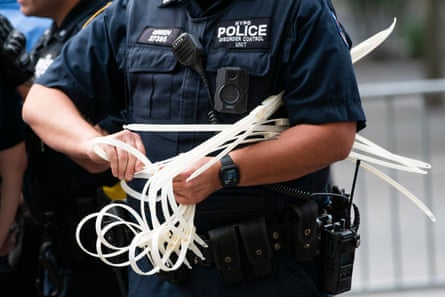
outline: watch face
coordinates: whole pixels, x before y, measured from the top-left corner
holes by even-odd
[[[233,168],[229,168],[224,170],[222,176],[222,181],[224,186],[234,186],[238,184],[239,182],[239,172],[238,168],[234,167]]]

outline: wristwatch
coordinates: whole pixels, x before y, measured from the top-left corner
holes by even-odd
[[[223,188],[229,188],[234,187],[238,185],[240,181],[240,173],[239,169],[233,162],[232,158],[227,154],[228,155],[226,155],[220,159],[221,165],[220,173],[219,174],[220,182]]]

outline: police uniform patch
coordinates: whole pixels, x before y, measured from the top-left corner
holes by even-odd
[[[270,18],[250,18],[252,19],[228,20],[219,23],[216,29],[216,34],[215,47],[218,48],[225,47],[223,48],[240,49],[266,49],[270,48]]]
[[[178,36],[181,30],[178,28],[160,28],[146,27],[138,39],[138,43],[154,45],[166,46],[170,46],[173,42]]]
[[[54,60],[54,56],[56,55],[50,54],[45,55],[47,56],[41,57],[39,58],[36,64],[35,69],[35,75],[34,73],[35,78],[37,78],[44,74],[48,68],[52,63]]]

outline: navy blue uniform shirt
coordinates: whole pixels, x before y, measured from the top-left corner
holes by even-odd
[[[332,11],[326,1],[262,1],[242,0],[234,1],[211,15],[204,14],[194,1],[169,1],[173,4],[161,6],[159,1],[138,1],[116,0],[109,9],[69,43],[47,73],[37,81],[41,84],[60,89],[69,95],[84,115],[93,121],[103,118],[109,105],[117,101],[126,101],[129,123],[208,123],[209,102],[205,86],[197,73],[178,64],[171,49],[171,42],[182,32],[191,33],[199,39],[205,51],[204,67],[214,94],[216,71],[222,67],[241,67],[250,74],[248,112],[268,96],[286,90],[283,100],[290,125],[356,121],[358,130],[364,127],[365,117],[363,112],[347,43]],[[164,134],[144,133],[143,137],[150,161],[159,161],[189,150],[205,139],[202,135],[173,133]],[[323,178],[312,177],[295,184],[307,191],[320,191],[326,181],[326,174],[320,174]],[[220,115],[223,122],[233,122],[245,115],[228,115]]]
[[[250,0],[216,1],[204,9],[194,0],[115,0],[110,7],[84,30],[69,42],[45,74],[37,82],[46,86],[60,89],[70,97],[82,113],[93,123],[99,121],[107,115],[109,104],[126,104],[127,123],[177,124],[182,123],[209,123],[207,113],[211,108],[204,82],[195,71],[178,63],[172,51],[171,42],[184,31],[199,39],[204,50],[203,65],[213,94],[216,87],[216,72],[222,67],[240,67],[248,72],[249,80],[247,112],[242,114],[219,114],[222,122],[231,123],[239,119],[269,96],[285,89],[283,114],[289,118],[291,125],[356,121],[358,130],[364,127],[365,120],[346,38],[326,0]],[[302,268],[285,258],[273,276],[237,286],[224,286],[218,279],[217,272],[209,268],[195,267],[191,271],[190,281],[180,286],[161,281],[155,276],[140,276],[130,272],[129,296],[260,296],[321,296],[314,283]],[[266,191],[260,186],[219,191],[197,206],[196,225],[199,231],[260,215],[279,213],[288,198]],[[159,161],[189,150],[206,139],[207,135],[192,133],[141,133],[150,160]],[[305,191],[323,191],[329,177],[325,169],[286,184]]]
[[[221,114],[220,119],[226,123],[234,122],[244,116],[268,96],[286,90],[283,99],[285,106],[284,112],[292,125],[356,121],[358,130],[364,127],[365,117],[362,108],[347,42],[333,12],[326,1],[252,0],[220,1],[203,11],[196,1],[116,0],[105,12],[68,44],[44,76],[37,83],[60,89],[68,95],[87,118],[97,121],[105,116],[108,104],[125,101],[129,123],[208,123],[207,113],[210,109],[206,88],[199,75],[193,70],[179,64],[172,51],[171,42],[182,32],[193,34],[201,43],[205,52],[204,65],[212,93],[215,93],[215,81],[217,70],[223,67],[241,67],[249,73],[248,106],[247,112],[239,115]],[[190,133],[142,133],[149,160],[159,161],[189,150],[204,140],[207,136]],[[326,169],[286,184],[305,191],[324,191],[328,177]],[[259,195],[265,194],[263,188],[232,189],[252,197],[252,201],[246,200],[246,208],[272,209],[263,202],[271,199],[255,199]],[[218,199],[206,199],[199,209],[222,209],[212,207]],[[228,212],[232,209],[228,200],[222,203]],[[233,208],[239,209],[241,203],[235,199]]]

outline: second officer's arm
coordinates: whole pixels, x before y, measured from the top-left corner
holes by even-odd
[[[127,154],[127,153],[109,146],[104,145],[102,148],[108,157],[110,162],[101,159],[93,150],[93,140],[103,135],[87,121],[83,117],[68,96],[59,90],[42,86],[38,84],[34,84],[29,93],[23,107],[23,118],[43,141],[52,148],[69,156],[79,164],[91,172],[101,172],[111,167],[113,175],[121,179],[132,179],[134,172],[141,169],[141,163]],[[141,151],[145,152],[141,139],[137,134],[126,131],[117,132],[112,136],[135,147]]]

